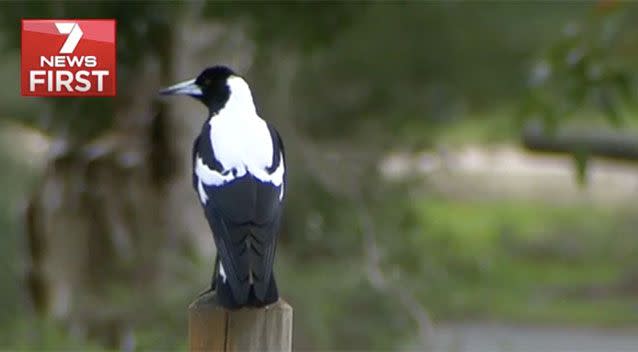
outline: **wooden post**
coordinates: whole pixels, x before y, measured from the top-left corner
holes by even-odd
[[[276,303],[264,308],[250,309],[246,308],[234,311],[225,310],[216,304],[213,293],[204,295],[191,304],[189,308],[189,352],[203,352],[220,351],[224,352],[247,351],[277,351],[290,352],[292,343],[292,307],[281,299]]]

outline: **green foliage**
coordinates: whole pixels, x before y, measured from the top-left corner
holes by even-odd
[[[426,139],[467,116],[467,111],[496,108],[509,99],[516,99],[525,89],[524,75],[530,55],[547,42],[562,21],[579,16],[585,6],[581,4],[495,3],[488,6],[484,3],[407,2],[403,3],[377,3],[361,10],[356,21],[334,39],[324,51],[316,53],[302,64],[294,92],[294,98],[304,110],[296,114],[297,123],[314,138],[347,138],[367,127],[393,132],[394,139],[390,144],[405,144],[401,132],[404,128],[421,132],[421,139]]]
[[[637,36],[638,32],[632,30],[630,26],[633,21],[632,15],[638,8],[628,5],[627,11],[594,10],[586,21],[571,23],[565,26],[560,36],[535,66],[530,79],[530,91],[523,112],[527,114],[537,114],[544,118],[549,126],[554,126],[557,122],[571,117],[587,108],[592,107],[606,114],[610,122],[617,125],[621,123],[620,107],[634,101],[635,92],[633,66],[636,64],[623,58],[629,44],[623,39],[630,35]]]
[[[207,2],[203,11],[206,18],[229,22],[242,21],[248,28],[252,37],[262,50],[268,52],[275,46],[279,45],[304,52],[310,52],[329,44],[354,21],[356,14],[365,10],[370,4],[364,3],[330,1],[316,2],[291,1],[251,2],[223,2]]]
[[[557,39],[537,62],[531,73],[529,90],[521,105],[521,117],[542,119],[548,132],[552,133],[558,125],[570,119],[581,118],[585,112],[593,110],[600,111],[611,125],[618,127],[625,124],[627,107],[636,105],[636,86],[635,61],[627,59],[635,53],[635,44],[638,39],[638,33],[633,26],[638,7],[632,3],[606,5],[602,4],[593,8],[585,20],[570,23],[565,26]],[[577,182],[584,184],[586,180],[587,164],[589,156],[586,150],[581,150],[573,155]]]
[[[392,282],[415,294],[437,320],[485,319],[540,323],[547,322],[589,325],[608,325],[636,323],[638,316],[625,313],[638,302],[621,291],[613,291],[601,302],[587,292],[598,287],[613,287],[626,273],[618,268],[634,268],[638,263],[632,254],[638,247],[632,228],[636,225],[634,211],[598,208],[594,205],[559,205],[520,201],[486,201],[452,200],[430,195],[417,194],[412,198],[405,197],[413,185],[407,184],[402,186],[384,186],[364,202],[374,221],[374,234],[383,252],[382,270]],[[310,242],[301,235],[280,254],[277,270],[283,290],[295,308],[300,346],[321,346],[328,349],[349,347],[354,336],[374,331],[368,339],[357,339],[356,348],[391,348],[408,331],[415,331],[414,323],[400,306],[375,290],[365,280],[366,261],[361,241],[352,242],[365,232],[357,223],[358,206],[341,199],[330,201],[332,209],[322,208],[308,218],[309,224],[302,232],[314,237]],[[357,316],[355,325],[346,316]],[[338,218],[350,219],[341,223]]]
[[[586,183],[588,159],[587,152],[582,150],[574,153],[573,157],[575,168],[576,174],[576,178],[579,184],[583,185]]]
[[[282,292],[286,292],[286,298],[295,309],[295,324],[294,329],[296,350],[307,350],[320,348],[330,350],[343,349],[388,350],[393,348],[402,337],[409,338],[414,330],[414,325],[395,302],[382,293],[373,288],[362,274],[362,262],[357,253],[304,261],[303,266],[297,259],[289,257],[290,251],[281,252],[277,265],[278,281],[281,286]]]
[[[425,278],[419,289],[423,302],[430,302],[429,306],[436,317],[466,319],[469,315],[478,318],[505,319],[523,322],[548,322],[604,325],[637,322],[638,316],[626,313],[636,302],[635,298],[628,297],[621,291],[610,290],[604,301],[608,309],[603,315],[598,300],[603,299],[589,293],[597,287],[612,287],[632,270],[624,273],[617,268],[634,268],[638,263],[630,254],[638,247],[632,228],[635,224],[635,216],[631,210],[621,211],[598,208],[592,205],[564,206],[508,201],[475,202],[438,199],[419,200],[415,204],[421,215],[419,222],[422,229],[410,237],[411,244],[396,256],[422,255],[421,248],[433,248],[422,266],[412,268],[413,276]]]
[[[0,332],[0,339],[3,349],[40,351],[63,350],[71,351],[76,350],[80,350],[90,352],[104,352],[108,351],[96,344],[79,338],[74,338],[53,321],[49,321],[36,319],[27,320],[23,319],[15,319],[11,325],[7,325],[10,329]]]
[[[384,219],[374,223],[375,235],[384,246],[391,242],[398,244],[395,237],[399,235],[397,228],[405,229],[403,213],[407,205],[405,196],[392,196],[393,187],[379,189],[374,194],[367,193],[364,200],[354,201],[345,197],[333,199],[333,195],[306,186],[303,196],[312,198],[315,202],[305,202],[306,210],[297,209],[288,227],[276,268],[282,292],[286,292],[286,298],[295,307],[296,343],[299,349],[313,349],[320,345],[322,349],[392,349],[402,339],[411,337],[416,325],[405,310],[384,292],[380,292],[369,283],[366,273],[368,263],[364,253],[363,240],[367,231],[357,219],[363,210],[375,219]],[[294,224],[298,220],[303,224]],[[364,203],[366,208],[360,209]]]

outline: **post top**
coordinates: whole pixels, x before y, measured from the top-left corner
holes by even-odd
[[[219,306],[216,300],[215,292],[208,292],[203,294],[198,297],[189,305],[188,310],[205,310],[210,309],[221,310],[225,310],[223,307]],[[262,308],[242,308],[236,311],[263,310],[292,310],[292,308],[284,299],[280,298],[278,301],[273,304],[266,306]]]

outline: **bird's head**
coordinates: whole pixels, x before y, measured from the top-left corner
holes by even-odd
[[[204,69],[195,79],[191,79],[160,90],[160,95],[188,95],[198,100],[208,107],[212,111],[218,111],[224,107],[236,89],[231,88],[239,83],[247,86],[241,77],[235,74],[233,70],[225,66],[214,66]]]

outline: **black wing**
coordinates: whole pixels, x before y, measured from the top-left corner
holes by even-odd
[[[265,296],[268,289],[268,285],[271,280],[277,241],[279,233],[281,220],[281,216],[283,209],[283,197],[286,191],[287,179],[287,172],[284,171],[282,184],[278,189],[277,198],[279,201],[276,211],[271,217],[272,221],[266,226],[263,226],[256,230],[257,236],[264,239],[270,238],[270,241],[265,243],[264,249],[264,253],[262,257],[262,265],[263,271],[259,274],[263,276],[263,282],[266,283],[262,287],[255,285],[258,296],[261,290]],[[278,132],[272,125],[268,124],[269,129],[273,143],[273,160],[271,166],[268,170],[269,174],[274,171],[281,161],[286,167],[285,158],[285,154],[283,142]]]

